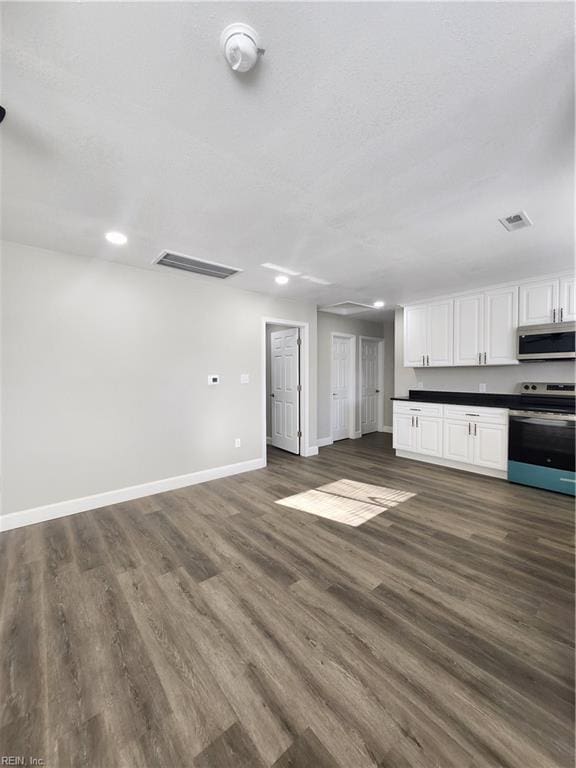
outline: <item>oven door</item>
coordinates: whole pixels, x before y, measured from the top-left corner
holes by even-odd
[[[571,472],[575,472],[575,450],[576,418],[573,414],[556,414],[515,411],[511,411],[509,422],[509,460],[512,461]]]

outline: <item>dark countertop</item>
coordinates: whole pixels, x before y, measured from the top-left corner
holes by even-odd
[[[452,392],[433,390],[418,390],[409,390],[409,397],[391,397],[392,401],[415,401],[456,405],[494,407],[513,409],[568,413],[575,412],[576,400],[574,396],[523,395],[517,394],[460,392]]]

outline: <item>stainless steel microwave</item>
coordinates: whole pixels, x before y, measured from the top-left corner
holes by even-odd
[[[572,322],[552,323],[542,325],[522,326],[517,329],[517,358],[521,361],[572,359],[576,359],[576,323]]]

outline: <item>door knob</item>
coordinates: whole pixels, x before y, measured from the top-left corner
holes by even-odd
[[[380,390],[378,389],[375,390],[376,393],[380,393]]]
[[[274,398],[275,397],[274,393],[270,393],[270,397]]]

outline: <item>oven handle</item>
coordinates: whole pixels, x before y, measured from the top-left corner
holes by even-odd
[[[516,418],[520,417],[523,420],[527,420],[545,422],[553,421],[576,422],[576,414],[552,413],[548,413],[529,411],[521,411],[511,410],[508,415],[512,418]]]

